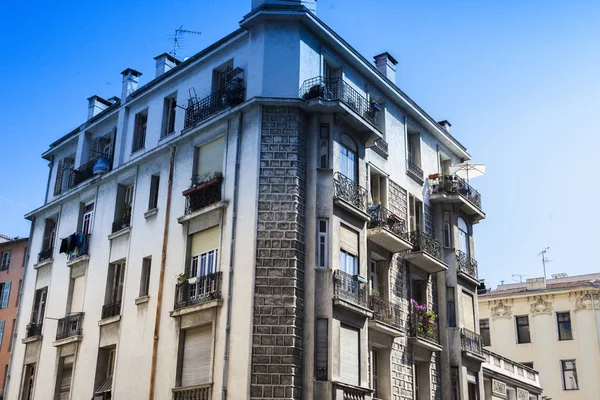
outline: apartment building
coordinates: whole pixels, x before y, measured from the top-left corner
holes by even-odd
[[[24,275],[28,238],[21,238],[17,237],[13,238],[0,234],[0,370],[2,373],[2,386],[0,386],[0,394],[4,394],[5,389],[7,382],[11,353],[16,335],[16,324],[23,278]]]
[[[479,300],[480,318],[479,322],[482,335],[486,348],[495,351],[502,351],[502,354],[539,371],[541,384],[547,398],[564,400],[579,399],[599,399],[600,385],[597,374],[600,369],[600,274],[592,274],[567,277],[567,276],[550,279],[540,278],[529,279],[525,282],[501,285],[480,295]]]
[[[472,226],[485,217],[479,192],[452,171],[471,156],[452,135],[448,121],[436,122],[395,84],[396,61],[388,52],[376,56],[374,63],[367,60],[316,16],[316,1],[253,0],[251,12],[243,17],[239,29],[183,62],[166,53],[156,57],[156,78],[139,87],[141,73],[131,68],[124,70],[121,97],[90,96],[87,121],[52,144],[43,156],[51,164],[45,204],[27,215],[33,228],[29,269],[10,380],[8,398],[178,399],[480,399],[485,395],[482,365],[486,360],[479,334],[477,299],[478,277]]]

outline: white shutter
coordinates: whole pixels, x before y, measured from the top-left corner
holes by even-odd
[[[359,360],[359,330],[342,325],[340,327],[340,380],[345,383],[360,386],[360,373],[359,369],[360,365]]]
[[[85,285],[85,276],[81,276],[73,280],[72,292],[70,310],[71,313],[77,313],[83,311],[83,300]]]
[[[358,256],[359,252],[358,251],[358,233],[348,228],[343,225],[340,225],[340,247],[344,250],[351,254]]]
[[[9,281],[7,282],[5,282],[3,291],[2,296],[2,301],[1,308],[6,308],[8,305],[10,294],[11,282]]]
[[[219,248],[220,240],[220,226],[215,226],[213,227],[194,234],[192,236],[191,256],[199,255],[208,251]]]
[[[198,149],[198,153],[197,174],[202,178],[206,178],[210,177],[217,172],[222,172],[223,167],[224,147],[224,136],[209,143],[204,145]]]
[[[0,349],[2,348],[3,334],[4,334],[5,322],[3,319],[1,322],[0,320]]]
[[[461,301],[463,321],[463,326],[471,331],[475,331],[475,323],[474,312],[473,295],[463,292],[461,294]]]
[[[193,386],[210,383],[210,376],[212,339],[211,338],[212,328],[211,324],[197,328],[186,329],[184,332],[184,343],[182,369],[181,378],[181,387]]]

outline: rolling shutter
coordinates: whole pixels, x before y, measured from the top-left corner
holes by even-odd
[[[214,249],[218,249],[220,244],[220,226],[215,226],[213,227],[194,234],[192,236],[191,256],[198,255]]]
[[[181,379],[181,387],[193,386],[210,383],[211,349],[212,341],[211,339],[212,325],[208,325],[197,328],[187,329],[184,332],[184,344],[182,368]]]
[[[61,375],[60,382],[60,391],[59,400],[68,400],[70,396],[71,385],[73,366],[74,356],[67,356],[69,357],[64,357]]]
[[[342,325],[340,327],[340,380],[346,383],[359,386],[360,382],[359,377],[360,377],[359,348],[359,330]]]
[[[198,148],[197,174],[202,178],[212,177],[217,172],[222,172],[223,167],[224,145],[224,136]]]
[[[358,251],[358,234],[354,231],[340,224],[340,247],[344,250],[353,255],[358,256],[359,252]]]
[[[461,301],[463,321],[463,326],[468,329],[474,332],[475,330],[474,306],[473,301],[473,296],[467,293],[462,292],[461,297]]]
[[[74,313],[83,312],[83,300],[85,285],[85,276],[81,276],[73,280],[72,294],[70,312]]]

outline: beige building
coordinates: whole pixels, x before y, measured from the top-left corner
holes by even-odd
[[[556,400],[581,400],[600,399],[600,273],[546,280],[542,278],[530,279],[523,283],[505,284],[479,295],[480,328],[486,348],[493,350],[539,371],[541,384],[544,389],[544,396]]]

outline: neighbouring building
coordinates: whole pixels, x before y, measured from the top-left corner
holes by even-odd
[[[600,380],[598,374],[600,367],[600,273],[551,279],[539,278],[530,279],[522,283],[505,284],[481,294],[479,298],[479,321],[480,329],[486,349],[497,351],[539,372],[541,385],[547,398],[565,400],[580,400],[598,398],[600,391]]]
[[[484,389],[485,394],[484,399],[488,400],[538,400],[542,399],[542,389],[540,385],[539,373],[528,366],[515,362],[510,359],[486,349],[482,350],[487,362],[483,363]]]
[[[21,288],[24,275],[28,238],[12,238],[0,234],[0,371],[2,374],[2,386],[0,386],[0,394],[4,395],[6,387],[12,348],[16,337],[16,323],[18,314]]]
[[[315,0],[253,0],[251,12],[242,18],[239,29],[183,62],[166,53],[156,57],[156,78],[138,88],[140,71],[125,69],[121,97],[90,96],[87,122],[50,145],[43,157],[51,163],[45,204],[27,215],[33,224],[29,270],[10,380],[8,398],[26,400],[51,394],[56,399],[259,399],[476,399],[485,397],[484,354],[479,333],[477,302],[478,277],[472,226],[485,217],[479,192],[452,171],[471,157],[450,132],[450,123],[436,121],[396,86],[396,60],[386,52],[368,61],[316,16]]]

